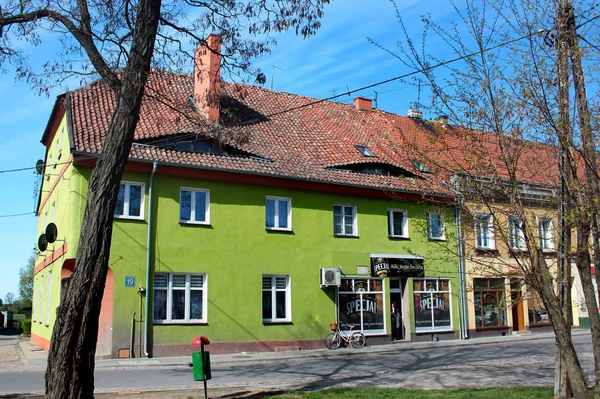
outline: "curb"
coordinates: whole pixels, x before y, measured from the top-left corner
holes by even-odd
[[[211,356],[211,365],[224,365],[228,364],[276,362],[292,360],[317,358],[328,359],[337,359],[357,355],[421,350],[436,347],[451,347],[481,345],[490,345],[511,342],[540,340],[554,338],[554,332],[534,334],[454,340],[415,342],[400,342],[383,345],[369,346],[360,349],[344,348],[331,350],[327,349],[320,349],[280,352],[247,352]],[[171,367],[189,367],[191,356],[179,356],[175,357],[128,359],[96,359],[96,369]],[[20,341],[18,345],[18,352],[24,365],[36,367],[45,366],[47,361],[47,352],[39,349],[29,341]],[[572,336],[590,335],[590,329],[573,329]],[[33,352],[39,352],[39,355],[29,355]]]

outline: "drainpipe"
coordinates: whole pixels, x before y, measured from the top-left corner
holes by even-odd
[[[460,308],[461,320],[461,331],[462,339],[468,339],[467,311],[466,306],[466,288],[465,265],[463,246],[461,222],[461,208],[464,203],[464,199],[461,194],[459,201],[459,204],[456,208],[456,229],[458,249],[458,253],[459,261],[458,259],[459,274],[460,296],[460,300],[461,304]]]
[[[149,183],[149,200],[148,223],[147,246],[146,280],[146,297],[145,306],[144,329],[144,354],[146,357],[150,357],[148,344],[149,328],[150,328],[149,321],[149,299],[153,294],[150,283],[151,261],[151,242],[153,219],[152,215],[153,193],[153,178],[157,168],[157,161],[154,161]]]

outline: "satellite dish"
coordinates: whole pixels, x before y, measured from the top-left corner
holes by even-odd
[[[53,243],[56,241],[58,233],[57,226],[53,223],[52,222],[47,225],[45,232],[45,238],[48,244],[49,243]]]
[[[45,162],[41,159],[39,159],[36,163],[36,169],[35,169],[37,174],[42,175],[44,171]]]
[[[46,238],[46,235],[42,233],[39,237],[38,242],[38,250],[39,248],[40,252],[44,252],[47,248],[48,244],[48,242]]]

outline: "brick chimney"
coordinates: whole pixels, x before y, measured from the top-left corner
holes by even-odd
[[[201,113],[212,123],[218,123],[219,119],[221,83],[220,80],[220,67],[221,37],[215,34],[212,34],[207,37],[206,41],[208,48],[203,44],[199,45],[195,52],[194,85],[194,99]]]
[[[372,110],[372,100],[370,99],[365,98],[361,97],[358,97],[354,99],[354,104],[357,109],[368,110]]]

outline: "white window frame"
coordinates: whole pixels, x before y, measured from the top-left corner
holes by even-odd
[[[415,327],[415,333],[438,332],[449,331],[453,331],[453,313],[452,298],[453,300],[452,291],[452,281],[450,278],[442,277],[423,277],[421,278],[414,278],[414,280],[421,280],[425,282],[424,285],[425,287],[428,282],[436,281],[436,290],[426,290],[422,291],[413,289],[413,299],[415,294],[423,294],[444,293],[448,293],[449,302],[448,305],[450,317],[450,326],[435,327],[434,317],[434,313],[431,314],[432,318],[432,328],[420,327]],[[448,290],[443,290],[440,288],[440,281],[448,281]]]
[[[263,278],[271,278],[271,286],[269,289],[261,288],[261,313],[262,315],[262,292],[271,292],[271,302],[272,306],[271,313],[272,318],[263,318],[263,323],[267,324],[282,323],[288,323],[292,321],[291,290],[291,276],[283,274],[263,274],[261,280],[261,286],[262,288]],[[286,318],[276,318],[276,311],[277,307],[276,298],[276,292],[285,292],[286,308],[285,310],[286,314]],[[286,278],[286,285],[285,289],[277,288],[276,285],[276,278]]]
[[[496,249],[495,245],[494,228],[494,220],[492,215],[488,213],[475,213],[475,238],[476,248],[481,249]],[[487,230],[489,235],[487,238],[488,244],[487,246],[479,245],[479,238],[481,227],[481,222],[483,218],[489,218],[488,223]]]
[[[382,278],[372,277],[367,277],[351,276],[349,277],[342,277],[342,283],[341,287],[336,289],[337,293],[336,292],[338,306],[336,311],[337,315],[337,321],[341,320],[340,309],[340,295],[352,295],[357,297],[360,299],[361,303],[365,296],[380,294],[385,301],[386,295],[389,299],[389,292],[386,292],[385,285]],[[382,310],[384,316],[383,325],[383,329],[364,329],[364,313],[362,309],[360,311],[360,320],[356,328],[365,334],[365,336],[381,335],[385,333],[388,323],[385,310]],[[371,281],[377,281],[378,279],[381,283],[382,290],[380,291],[372,288]],[[349,286],[352,287],[351,290],[344,291],[344,280],[350,281]],[[356,288],[357,282],[361,282],[364,288]],[[346,331],[341,325],[340,328]]]
[[[428,239],[433,240],[442,241],[446,240],[444,214],[440,212],[427,212],[427,223],[428,235]],[[433,232],[431,219],[431,215],[437,215],[440,224],[440,228],[441,236],[433,236]]]
[[[48,271],[47,281],[46,306],[46,310],[45,325],[49,327],[50,321],[51,300],[52,284],[52,271]]]
[[[36,309],[38,313],[37,314],[37,320],[39,324],[42,324],[42,311],[44,295],[44,277],[42,274],[39,278],[39,282],[38,287],[40,291],[39,294],[38,308]]]
[[[36,317],[37,308],[38,304],[38,300],[37,295],[38,297],[39,283],[39,277],[34,277],[34,288],[32,298],[32,322],[36,322],[37,318]]]
[[[537,221],[539,238],[540,242],[540,247],[543,249],[541,250],[550,252],[555,251],[554,234],[554,229],[553,222],[552,218],[548,217],[536,217]],[[543,231],[543,227],[546,222],[548,222],[549,226],[547,230],[545,228]]]
[[[281,231],[292,231],[292,202],[291,198],[287,197],[266,196],[265,205],[265,222],[266,230]],[[266,201],[273,200],[274,202],[274,226],[270,227],[266,226]],[[287,227],[278,227],[279,223],[279,205],[282,201],[287,203]]]
[[[388,237],[393,238],[409,238],[408,229],[408,217],[406,209],[388,208],[387,212],[388,224]],[[396,234],[394,230],[393,216],[398,213],[401,214],[402,221],[402,225],[400,234]]]
[[[356,205],[339,203],[333,203],[333,224],[334,236],[341,237],[358,237],[357,214],[357,209]],[[345,213],[346,207],[351,207],[353,210],[353,234],[347,234],[345,230],[346,230],[345,225],[346,225],[345,220],[346,215]],[[342,207],[342,222],[341,227],[342,229],[341,233],[335,233],[335,207]]]
[[[210,190],[208,189],[199,188],[181,187],[180,190],[180,207],[179,218],[181,224],[191,224],[206,225],[210,225]],[[181,217],[181,199],[183,191],[188,191],[192,193],[191,198],[191,207],[190,220],[183,220]],[[196,220],[196,197],[195,192],[204,192],[206,197],[204,215],[205,220]]]
[[[113,215],[114,219],[144,220],[144,216],[145,188],[145,183],[141,182],[127,181],[122,181],[119,183],[125,185],[124,192],[123,215]],[[129,207],[130,193],[129,186],[139,186],[141,190],[140,203],[140,216],[129,216]]]
[[[508,222],[509,230],[509,246],[514,250],[526,250],[526,246],[524,234],[523,229],[523,221],[520,219],[515,217],[511,217]],[[517,234],[515,234],[515,226],[517,226],[518,230]],[[514,239],[518,239],[518,245],[514,245],[516,240]]]
[[[162,290],[167,292],[166,313],[166,319],[154,319],[154,310],[152,315],[154,324],[207,324],[207,310],[208,288],[207,273],[179,273],[155,272],[154,275],[161,274],[166,274],[168,277],[167,288],[156,288],[153,281],[153,291]],[[173,276],[180,275],[186,276],[185,291],[185,315],[184,319],[172,319],[172,307],[173,277]],[[191,319],[189,306],[191,298],[191,290],[202,290],[202,319]],[[190,286],[191,276],[203,276],[203,284],[202,288],[194,288]],[[180,290],[181,288],[176,287],[175,290]],[[154,309],[154,297],[152,297]]]

